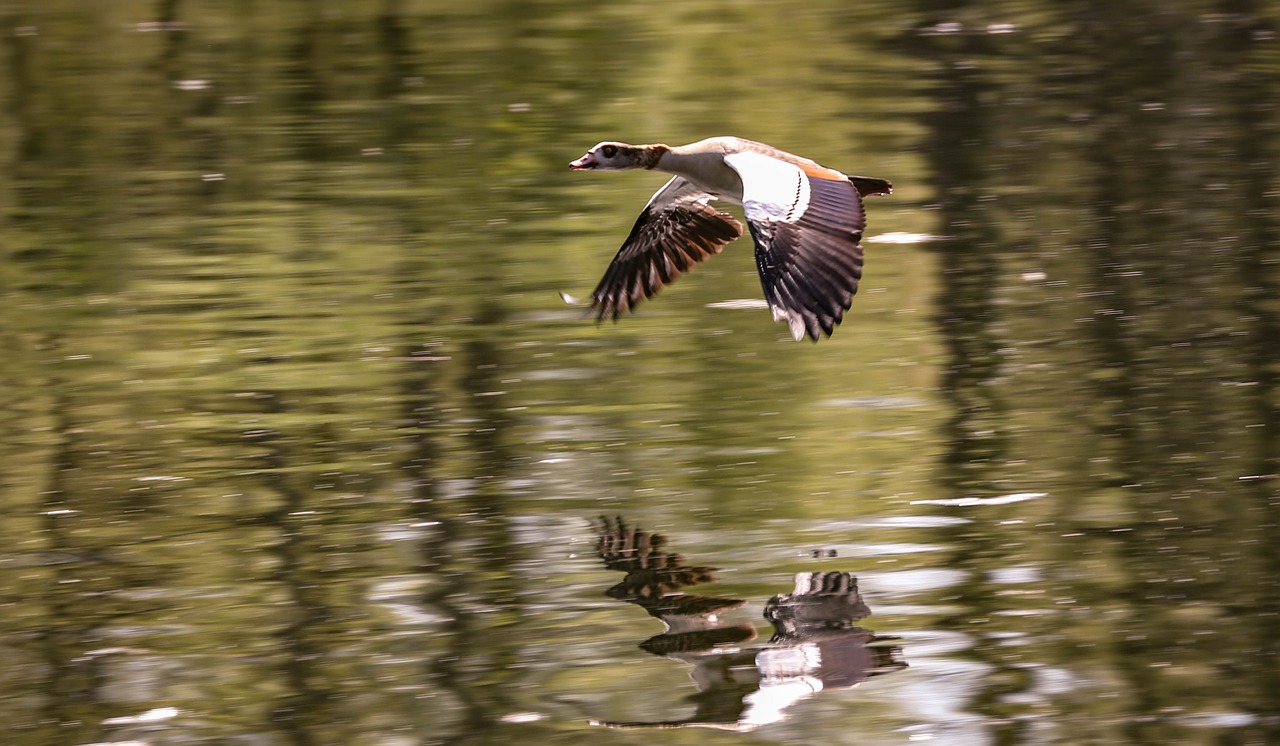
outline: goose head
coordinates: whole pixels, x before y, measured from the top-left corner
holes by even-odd
[[[578,170],[622,171],[637,169],[652,168],[656,160],[653,150],[655,146],[639,146],[623,143],[606,141],[596,145],[581,157],[569,164],[571,169]]]

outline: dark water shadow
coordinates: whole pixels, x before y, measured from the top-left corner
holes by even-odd
[[[745,732],[786,719],[790,707],[821,692],[854,687],[867,679],[907,668],[896,638],[881,636],[853,624],[871,614],[850,572],[797,572],[793,591],[773,596],[766,605],[763,617],[774,625],[774,635],[765,643],[743,647],[758,636],[754,624],[727,622],[720,615],[745,604],[745,599],[686,594],[681,589],[715,581],[715,567],[689,565],[681,554],[667,551],[667,537],[628,525],[621,517],[600,519],[596,551],[608,569],[626,572],[625,578],[605,592],[609,597],[638,606],[663,623],[665,631],[638,644],[642,650],[688,665],[697,692],[688,698],[695,706],[694,714],[678,719],[659,721],[592,721],[595,725],[628,729],[702,727]]]

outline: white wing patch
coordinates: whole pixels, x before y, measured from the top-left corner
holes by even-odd
[[[809,204],[810,188],[808,177],[799,167],[763,154],[751,152],[743,152],[724,156],[725,162],[737,172],[743,184],[743,195],[742,202],[746,216],[749,221],[794,223],[803,215]]]
[[[645,210],[654,206],[661,208],[679,202],[707,204],[712,196],[679,175],[674,176],[652,196],[645,206]]]

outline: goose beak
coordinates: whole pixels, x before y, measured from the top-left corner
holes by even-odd
[[[589,152],[576,160],[571,162],[569,165],[572,170],[589,170],[596,167],[597,162],[593,154]]]

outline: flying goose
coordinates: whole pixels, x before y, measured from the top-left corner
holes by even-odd
[[[829,337],[849,308],[862,273],[863,253],[859,243],[865,223],[862,196],[892,193],[892,183],[882,179],[848,175],[768,145],[736,137],[714,137],[674,148],[663,144],[636,145],[602,141],[569,165],[572,170],[617,171],[643,169],[667,172],[674,176],[652,196],[591,296],[591,308],[597,319],[617,318],[743,234],[743,226],[733,217],[707,204],[714,198],[742,205],[755,243],[756,262],[766,299],[776,322],[785,320],[794,339]]]

